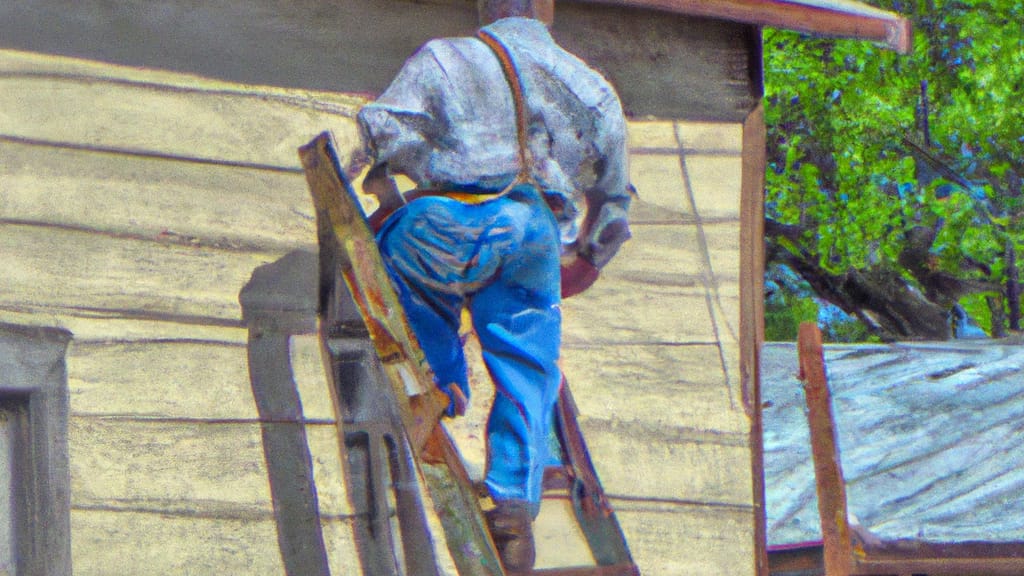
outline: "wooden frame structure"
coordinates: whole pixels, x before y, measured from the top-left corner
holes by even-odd
[[[846,0],[794,0],[786,1],[742,0],[592,0],[601,3],[660,10],[696,16],[717,18],[761,26],[776,27],[795,30],[807,33],[875,41],[901,53],[909,53],[912,48],[912,33],[910,21],[892,13],[860,3]]]
[[[800,374],[805,390],[823,543],[821,563],[827,576],[911,575],[950,576],[969,574],[973,576],[1011,576],[1024,574],[1024,543],[997,543],[975,542],[936,543],[911,540],[883,540],[850,522],[846,491],[825,367],[821,332],[814,323],[805,323],[800,326],[798,343]]]
[[[68,446],[68,419],[69,405],[66,361],[65,357],[72,335],[64,329],[20,326],[0,322],[0,401],[7,401],[12,422],[12,447],[14,480],[12,488],[13,518],[16,532],[12,543],[16,574],[71,574],[70,478]]]
[[[298,149],[316,209],[320,247],[321,344],[334,365],[347,362],[352,365],[344,376],[336,366],[329,370],[333,400],[345,445],[341,454],[348,454],[350,483],[360,495],[354,499],[371,519],[371,526],[357,535],[365,573],[399,572],[425,576],[438,573],[423,508],[425,499],[432,502],[460,576],[505,576],[478,502],[477,490],[453,441],[440,419],[449,399],[433,386],[423,353],[389,282],[367,218],[340,165],[332,135],[327,131]],[[556,407],[556,430],[564,466],[549,468],[557,477],[543,488],[564,488],[596,564],[532,570],[539,576],[639,576],[621,528],[599,480],[577,421],[578,411],[567,381],[563,378]],[[389,518],[381,451],[386,451],[400,534],[392,535]],[[388,552],[400,544],[404,551],[405,571],[399,569],[397,558]],[[415,492],[414,470],[427,487],[423,497]],[[363,325],[353,327],[355,314],[357,309]],[[347,381],[343,387],[334,379]],[[337,347],[342,353],[327,352]]]
[[[79,503],[74,529],[66,520],[48,525],[60,532],[59,542],[46,550],[47,561],[71,564],[68,538],[76,537],[76,572],[87,574],[115,554],[129,563],[166,544],[162,526],[188,526],[176,534],[187,544],[143,568],[172,573],[179,562],[202,555],[230,571],[228,545],[195,550],[195,543],[217,543],[225,526],[243,516],[252,528],[237,545],[264,574],[301,560],[302,548],[281,560],[270,541],[286,532],[267,511],[281,501],[262,494],[266,479],[288,469],[281,457],[264,472],[260,445],[247,442],[252,431],[305,427],[320,432],[329,424],[297,413],[280,414],[252,401],[264,375],[258,365],[214,405],[199,402],[211,382],[233,385],[234,369],[245,365],[246,330],[264,329],[263,317],[237,317],[238,289],[255,264],[287,247],[307,245],[301,233],[309,215],[291,203],[287,179],[298,178],[291,149],[283,161],[274,147],[305,126],[305,117],[330,111],[340,127],[348,127],[348,100],[272,91],[268,97],[257,84],[363,94],[379,91],[411,50],[427,38],[463,32],[475,26],[474,4],[461,0],[344,0],[327,12],[337,15],[312,33],[295,34],[292,24],[308,25],[321,7],[310,6],[204,10],[185,3],[162,14],[187,14],[198,26],[166,25],[153,13],[116,7],[84,17],[99,4],[88,1],[58,10],[13,9],[5,21],[6,46],[27,52],[8,56],[11,105],[37,89],[53,98],[9,110],[2,143],[26,161],[7,163],[0,172],[12,182],[12,199],[3,212],[16,266],[39,276],[31,284],[14,274],[4,308],[5,321],[64,325],[75,332],[78,365],[72,364],[72,382],[84,390],[68,413],[73,431],[71,459],[124,482],[71,487]],[[908,45],[895,40],[908,27],[901,18],[837,0],[533,0],[538,15],[551,11],[556,38],[614,79],[635,117],[742,124],[742,159],[740,240],[729,237],[728,251],[739,251],[740,319],[738,354],[731,341],[723,356],[742,390],[742,406],[750,420],[727,432],[735,445],[704,445],[706,434],[684,440],[713,464],[732,451],[730,476],[751,475],[753,490],[737,490],[736,522],[721,524],[746,542],[751,532],[758,575],[766,573],[758,370],[762,312],[764,125],[760,25]],[[230,458],[216,466],[245,465],[245,494],[218,490],[218,469],[189,449],[214,438]],[[185,387],[179,403],[151,381],[159,368],[137,374],[118,388],[106,376],[128,351],[141,367],[153,359],[171,359],[158,380]],[[300,335],[288,324],[262,334],[259,344],[284,358]],[[324,497],[321,521],[325,530],[342,530],[348,521],[346,504]],[[240,118],[273,116],[243,141],[269,145],[240,146],[238,134],[222,135],[221,124],[250,129]],[[677,550],[650,526],[635,520],[656,554],[671,557]],[[153,67],[246,84],[244,89],[155,73]],[[167,471],[162,446],[172,446],[189,469]],[[108,391],[139,396],[115,408],[96,401]],[[43,214],[32,203],[51,196],[67,204],[61,211]],[[135,286],[119,295],[124,279],[152,276],[173,281]],[[159,443],[132,442],[130,451],[107,449],[121,438],[161,438]],[[239,219],[230,209],[255,197],[261,204]],[[109,203],[139,216],[122,222],[116,210],[83,209]],[[309,477],[285,485],[300,495],[315,483]],[[93,97],[103,104],[88,114],[70,114]],[[125,64],[133,70],[113,72],[85,60]],[[50,61],[29,52],[75,56],[83,61]],[[193,217],[198,199],[211,202],[206,219]],[[150,193],[168,199],[167,210],[156,211]],[[329,86],[310,81],[312,75],[341,78]],[[286,370],[268,374],[296,388]],[[697,88],[679,91],[681,76]],[[71,500],[66,490],[54,488],[61,502]],[[273,441],[299,437],[282,431]],[[50,158],[58,168],[40,169]],[[717,98],[729,103],[710,110]],[[331,562],[345,556],[330,550]],[[692,501],[672,503],[682,510]]]

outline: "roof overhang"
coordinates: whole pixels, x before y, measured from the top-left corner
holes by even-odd
[[[909,53],[912,49],[912,28],[909,20],[895,13],[879,9],[863,3],[850,0],[587,0],[596,3],[659,10],[681,14],[722,19],[761,26],[792,30],[818,35],[866,40],[878,42],[900,53]]]

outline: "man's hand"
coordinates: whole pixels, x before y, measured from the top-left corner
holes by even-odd
[[[561,292],[562,298],[569,298],[586,290],[596,281],[599,276],[599,269],[584,258],[577,256],[570,263],[562,265],[561,272]]]
[[[378,201],[378,208],[369,218],[370,227],[374,232],[378,231],[385,220],[406,202],[394,181],[387,173],[386,166],[382,164],[378,164],[369,171],[363,181],[362,188],[364,193],[376,197]]]

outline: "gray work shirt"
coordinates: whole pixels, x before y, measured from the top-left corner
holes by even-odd
[[[431,40],[409,58],[386,92],[359,112],[358,119],[367,152],[377,164],[385,163],[390,174],[405,174],[421,188],[441,190],[500,191],[519,174],[520,160],[514,104],[511,91],[496,55],[479,38],[465,37]],[[619,99],[611,85],[598,73],[555,43],[545,25],[535,19],[505,18],[485,27],[509,50],[523,84],[528,120],[528,145],[532,157],[531,176],[544,190],[564,195],[570,217],[560,223],[565,251],[575,251],[599,267],[605,264],[629,236],[627,213],[631,198],[627,167],[626,124]],[[586,223],[571,215],[585,210],[592,212]]]

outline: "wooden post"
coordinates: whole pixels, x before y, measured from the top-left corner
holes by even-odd
[[[1020,307],[1020,296],[1021,292],[1019,280],[1019,275],[1016,262],[1016,253],[1014,243],[1012,238],[1008,237],[1006,241],[1004,263],[1007,276],[1006,290],[1009,315],[1009,326],[1010,330],[1019,331],[1020,327],[1021,314]]]
[[[765,138],[764,105],[759,103],[748,115],[743,124],[742,178],[740,208],[741,217],[740,236],[740,363],[743,407],[751,423],[750,433],[753,495],[755,509],[754,526],[755,573],[759,576],[769,576],[766,544],[767,540],[763,451],[763,424],[761,410],[760,367],[760,353],[764,338],[764,222]]]
[[[804,383],[807,404],[809,411],[808,418],[813,459],[815,471],[819,513],[823,539],[825,572],[826,576],[848,576],[853,568],[853,552],[849,527],[845,486],[839,454],[824,361],[821,331],[814,323],[806,322],[800,325],[798,339],[800,378]]]
[[[505,17],[517,16],[537,19],[549,25],[553,23],[554,15],[554,0],[478,0],[478,11],[481,25],[485,25]]]

